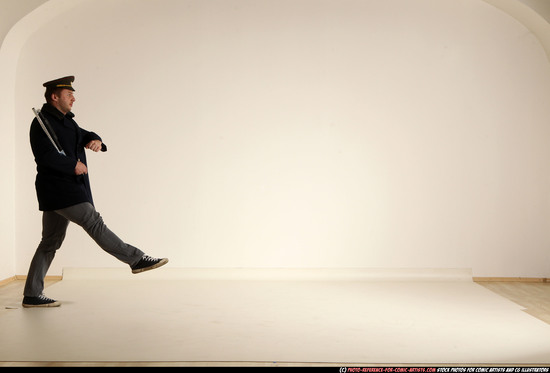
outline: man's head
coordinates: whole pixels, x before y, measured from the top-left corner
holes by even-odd
[[[44,83],[43,86],[46,87],[45,98],[47,103],[48,103],[55,107],[64,114],[67,114],[72,108],[73,103],[75,100],[73,93],[74,89],[71,84],[74,80],[74,76],[68,76],[63,78],[58,79]]]

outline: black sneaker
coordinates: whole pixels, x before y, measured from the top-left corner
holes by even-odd
[[[147,255],[144,255],[137,264],[131,267],[133,273],[135,274],[154,269],[162,266],[169,262],[167,258],[154,258]]]
[[[62,304],[61,303],[55,300],[49,298],[43,294],[40,295],[36,297],[32,297],[24,296],[23,303],[22,301],[22,306],[25,308],[40,307],[58,307]]]

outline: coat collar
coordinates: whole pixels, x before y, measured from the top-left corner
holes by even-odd
[[[65,115],[52,105],[48,103],[45,103],[42,107],[41,111],[44,111],[52,115],[56,118],[60,120],[64,118],[65,116],[70,119],[74,117],[74,114],[71,112],[69,112]]]

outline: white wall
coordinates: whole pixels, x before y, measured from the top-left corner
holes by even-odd
[[[48,0],[0,0],[0,45],[2,44],[3,40],[13,26],[22,18],[34,9],[46,2]]]
[[[15,135],[14,122],[14,73],[17,62],[18,48],[22,44],[17,35],[7,38],[10,30],[22,17],[47,0],[0,0],[0,85],[2,89],[0,93],[0,132],[3,138],[2,153],[0,160],[0,172],[3,176],[0,185],[0,253],[2,258],[0,262],[0,281],[12,277],[15,273],[15,199],[15,182],[14,178],[15,170],[15,163],[14,159],[15,149],[13,139]],[[18,36],[24,36],[23,32]],[[4,43],[5,38],[9,40]]]
[[[153,255],[169,256],[173,267],[271,267],[472,268],[475,276],[522,276],[545,277],[549,276],[549,184],[550,129],[547,124],[550,72],[545,52],[531,32],[512,18],[480,0],[377,0],[199,1],[95,0],[82,2],[32,34],[21,51],[16,78],[16,273],[24,274],[40,236],[40,219],[33,187],[34,165],[28,142],[28,125],[33,117],[30,108],[43,103],[41,82],[65,75],[76,74],[76,121],[84,128],[98,132],[110,148],[106,154],[90,154],[89,161],[96,206],[115,233]],[[67,239],[49,274],[61,273],[63,267],[121,266],[98,248],[77,226],[71,226]]]

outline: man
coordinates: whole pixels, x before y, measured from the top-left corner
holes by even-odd
[[[150,257],[137,248],[125,243],[106,227],[101,217],[94,207],[88,174],[85,149],[97,152],[106,152],[107,148],[98,135],[80,128],[73,119],[74,115],[71,110],[75,101],[73,84],[75,76],[70,76],[44,83],[46,102],[40,112],[42,125],[36,117],[32,122],[30,130],[30,142],[37,166],[37,174],[35,184],[39,206],[39,210],[43,212],[42,223],[42,239],[31,262],[24,290],[23,307],[57,307],[61,303],[43,295],[44,279],[57,250],[63,242],[69,222],[73,222],[81,226],[95,241],[102,249],[130,266],[134,274],[160,267],[168,262],[167,258],[160,259]]]

